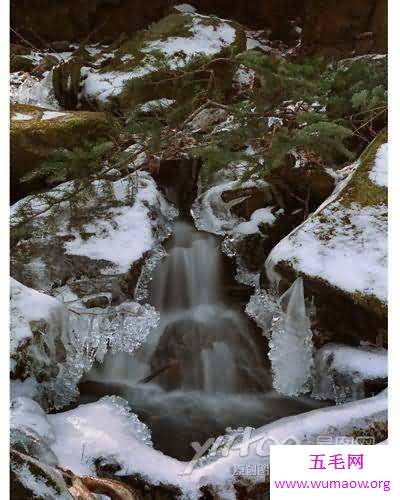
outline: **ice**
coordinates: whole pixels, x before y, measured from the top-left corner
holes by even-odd
[[[366,394],[365,382],[379,382],[383,385],[388,376],[387,357],[387,349],[375,348],[366,346],[358,347],[330,343],[325,345],[316,352],[315,359],[315,370],[313,392],[313,397],[320,399],[328,399],[333,400],[337,403],[341,403],[364,398]]]
[[[312,333],[304,299],[303,279],[299,277],[280,299],[281,308],[278,314],[272,318],[269,345],[269,355],[273,376],[273,387],[279,392],[288,396],[297,396],[310,391],[313,363],[313,350]]]
[[[235,199],[229,202],[224,202],[221,196],[224,192],[233,189],[237,189],[238,183],[234,181],[228,181],[212,186],[198,197],[192,207],[191,212],[197,229],[209,232],[218,235],[225,235],[231,232],[243,220],[232,213],[231,209],[248,198],[248,196],[243,196]],[[254,181],[246,181],[239,186],[243,189],[256,186],[264,186],[267,184],[260,181],[257,185]]]
[[[388,187],[388,143],[386,143],[381,145],[377,151],[374,163],[370,172],[369,175],[370,180],[382,187]]]
[[[141,305],[132,301],[127,301],[117,306],[110,306],[105,309],[93,308],[89,310],[79,303],[68,307],[57,299],[38,292],[12,280],[13,299],[12,304],[12,355],[16,363],[20,364],[26,374],[36,377],[45,368],[47,372],[47,378],[36,385],[37,398],[45,406],[61,408],[75,400],[78,396],[77,385],[83,374],[87,372],[96,360],[101,361],[107,351],[132,353],[141,347],[148,335],[159,324],[159,315],[153,307],[147,304]],[[33,336],[30,322],[45,320],[44,334]],[[57,355],[62,345],[65,350],[64,359]],[[22,352],[17,350],[21,342],[24,342]],[[25,342],[30,339],[30,344]]]
[[[265,336],[269,338],[272,319],[280,313],[279,295],[272,290],[266,290],[261,288],[257,288],[246,306],[245,310],[247,315],[254,320],[257,325],[262,331]]]
[[[61,366],[57,377],[48,382],[45,387],[46,395],[51,401],[55,408],[62,408],[71,402],[77,399],[78,395],[77,385],[83,375],[88,372],[96,360],[101,362],[109,350],[115,353],[120,352],[133,353],[141,347],[149,334],[159,324],[159,315],[153,307],[147,304],[142,305],[132,301],[123,303],[115,307],[111,306],[106,309],[92,308],[88,311],[83,307],[74,306],[68,310],[67,325],[63,342],[66,349],[66,360]]]

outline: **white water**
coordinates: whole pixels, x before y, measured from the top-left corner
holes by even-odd
[[[83,400],[90,400],[103,394],[117,394],[127,399],[133,409],[152,429],[154,446],[177,458],[190,459],[193,453],[189,442],[200,441],[224,433],[226,426],[261,425],[280,417],[301,412],[313,407],[313,403],[285,398],[271,391],[271,378],[267,357],[262,346],[257,343],[254,326],[226,291],[226,278],[217,239],[209,234],[197,231],[189,222],[178,220],[175,226],[167,257],[154,272],[151,288],[151,302],[161,313],[160,326],[150,334],[144,349],[133,357],[126,354],[106,356],[103,363],[91,371],[82,386]]]

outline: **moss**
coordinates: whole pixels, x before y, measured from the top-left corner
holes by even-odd
[[[340,201],[342,205],[347,206],[356,203],[362,206],[369,206],[387,204],[387,190],[371,181],[368,175],[374,163],[377,151],[381,145],[387,142],[387,131],[384,130],[373,140],[360,157],[359,165],[349,184],[341,196]]]
[[[41,190],[45,186],[29,184],[21,184],[20,179],[32,170],[38,169],[43,162],[48,159],[50,153],[61,148],[72,148],[82,144],[86,141],[98,141],[115,137],[118,131],[114,119],[106,113],[100,112],[67,112],[65,116],[47,120],[40,120],[44,110],[32,106],[18,105],[12,107],[11,113],[18,112],[29,114],[33,116],[33,120],[12,120],[10,130],[11,154],[11,172],[12,198],[17,199],[27,194]]]

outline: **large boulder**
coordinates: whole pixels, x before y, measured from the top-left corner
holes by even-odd
[[[84,144],[109,139],[115,135],[116,129],[111,118],[106,113],[85,111],[71,112],[50,111],[39,107],[22,104],[14,104],[11,110],[10,140],[11,144],[11,197],[14,201],[27,194],[41,190],[46,186],[46,179],[40,178],[27,182],[21,182],[22,177],[39,168],[52,152],[65,148],[71,149]]]
[[[87,69],[83,92],[85,98],[103,106],[134,109],[135,105],[161,98],[184,100],[185,96],[192,98],[195,90],[201,85],[206,88],[217,78],[221,80],[217,86],[221,87],[224,81],[228,82],[227,88],[231,87],[232,76],[229,71],[230,65],[223,58],[245,50],[246,38],[243,30],[232,22],[194,13],[183,13],[177,12],[162,19],[144,31],[139,32],[132,36],[113,53],[110,62],[98,70]],[[218,57],[219,61],[210,65],[211,60]]]
[[[266,273],[270,284],[278,284],[282,292],[298,275],[303,277],[307,294],[314,297],[316,306],[315,337],[317,343],[323,343],[328,339],[357,345],[362,340],[375,344],[385,344],[387,339],[387,155],[386,133],[381,133],[362,154],[359,160],[347,170],[347,175],[337,186],[333,194],[307,219],[274,247],[266,262]]]

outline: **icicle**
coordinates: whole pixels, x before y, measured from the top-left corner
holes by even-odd
[[[312,334],[305,304],[303,282],[302,278],[298,278],[280,300],[280,310],[272,319],[269,345],[270,349],[269,355],[273,373],[273,386],[278,392],[290,396],[296,396],[311,391],[311,383],[313,363],[313,351]]]

